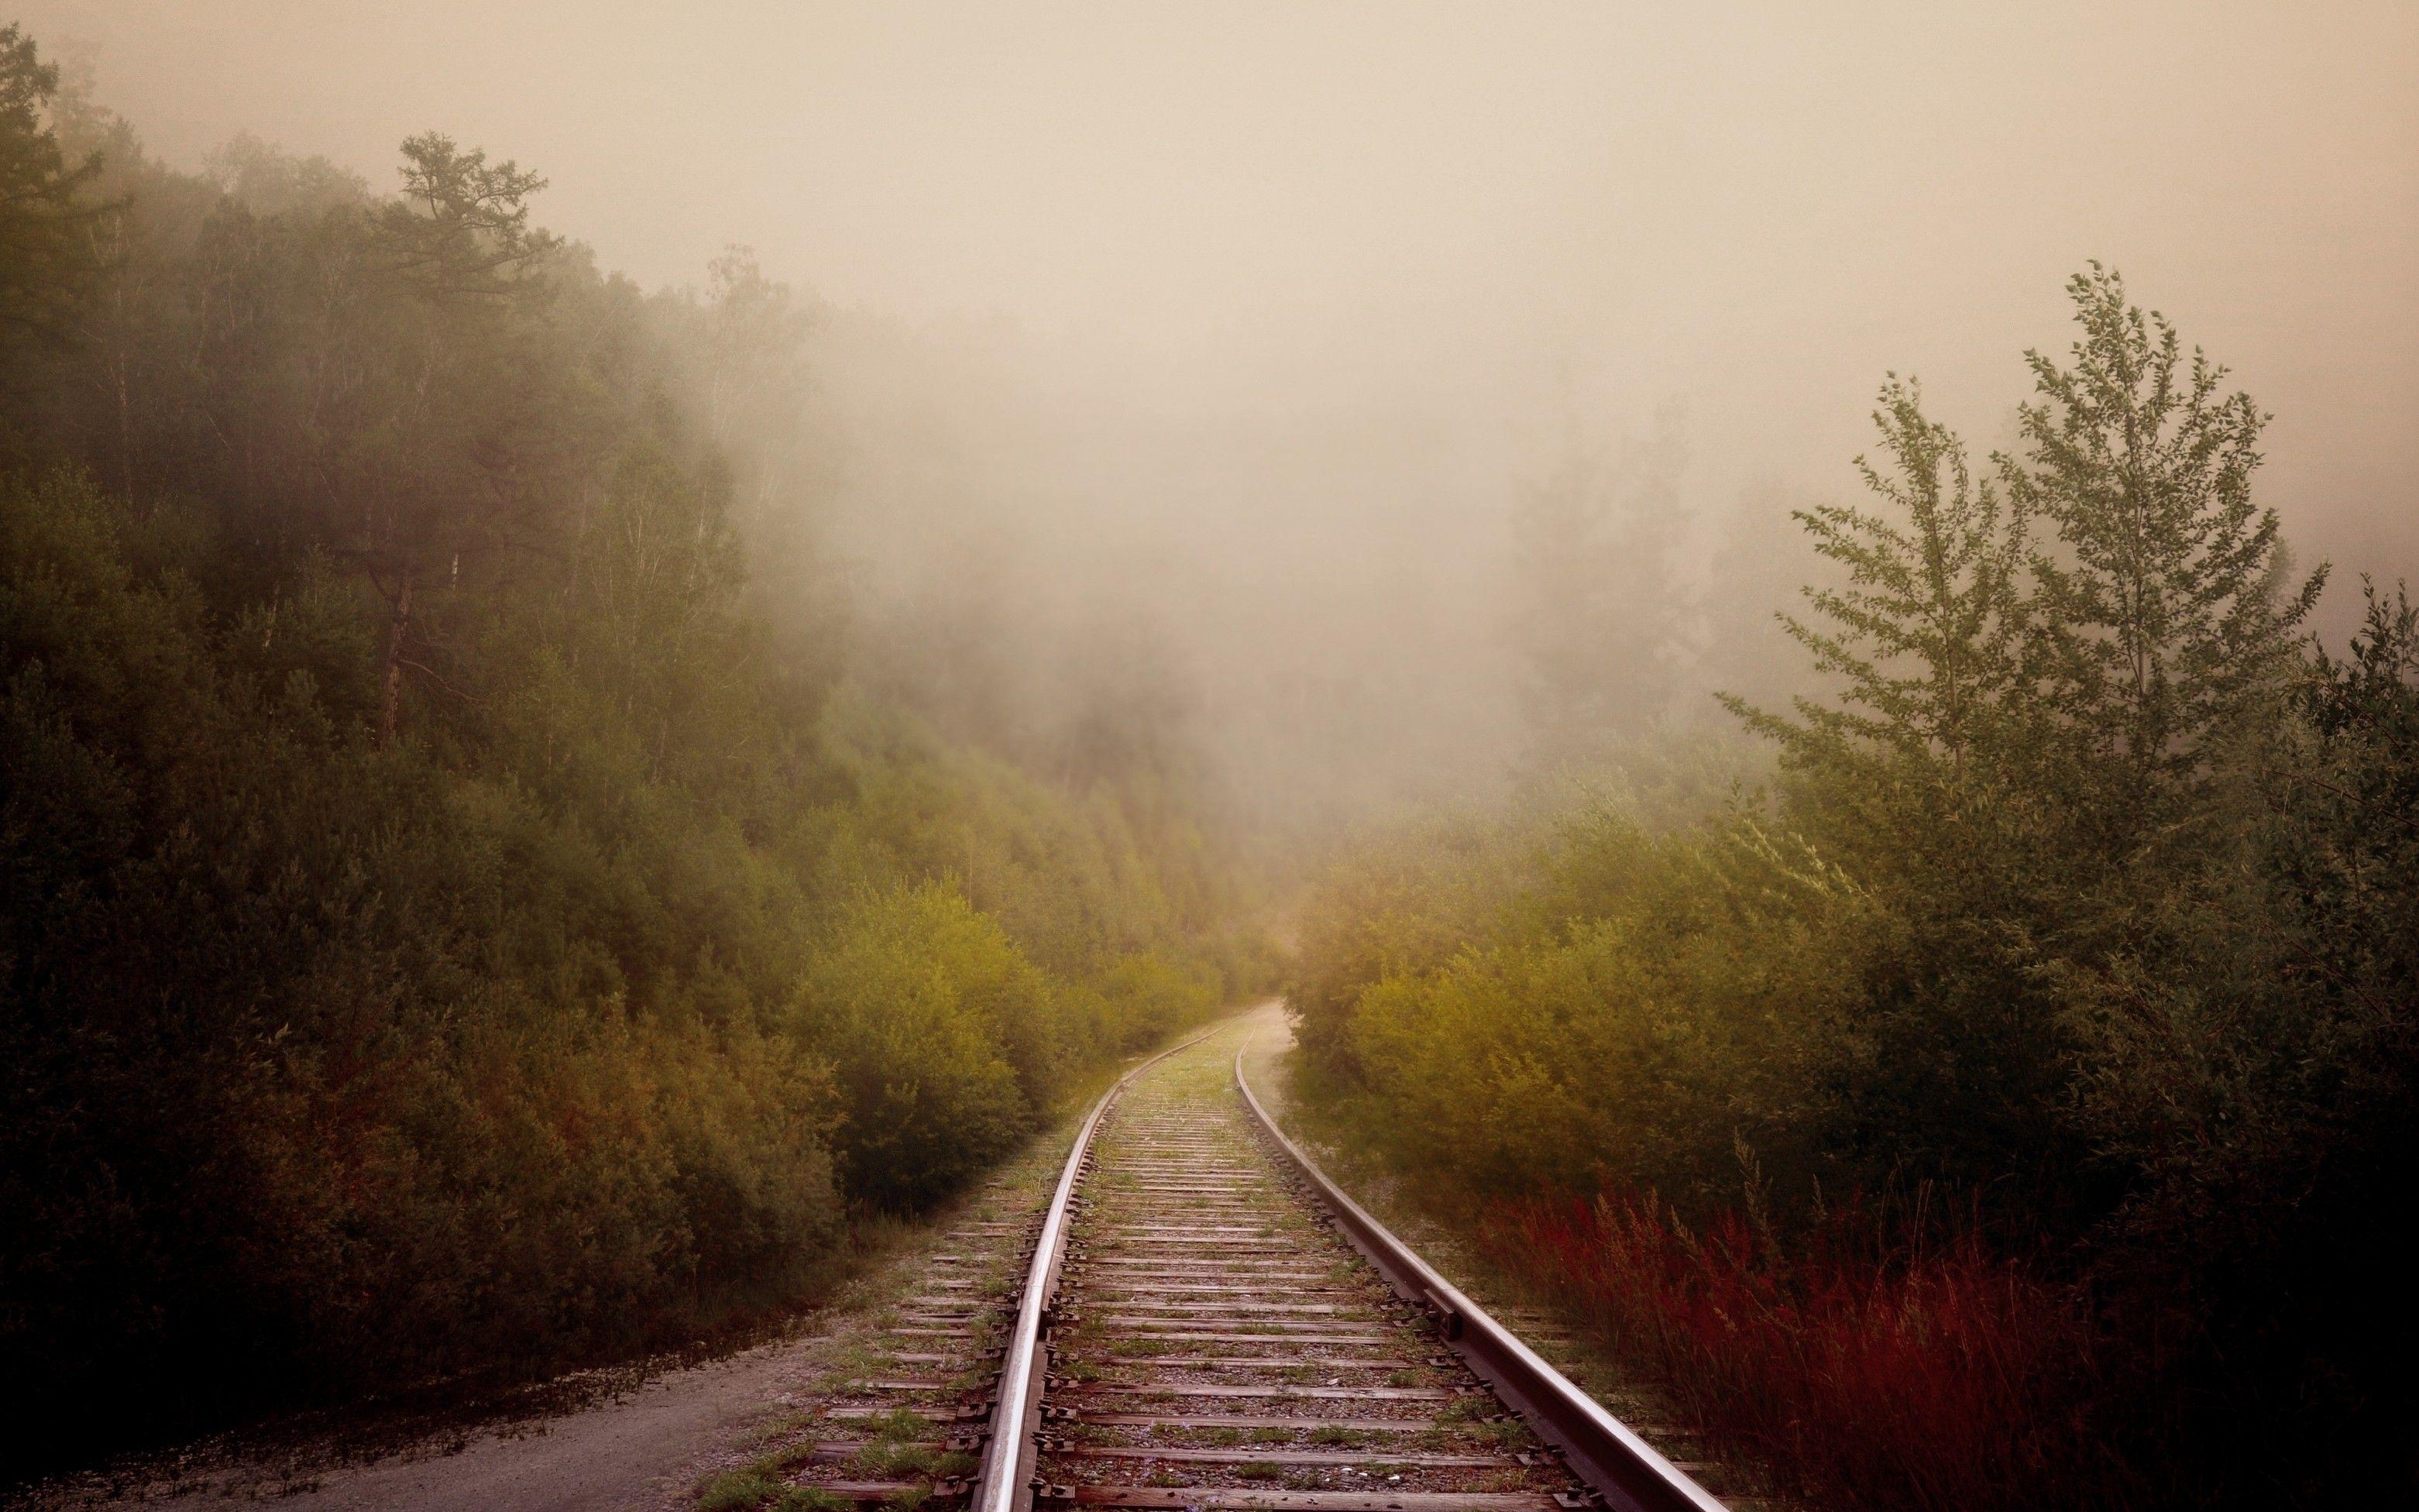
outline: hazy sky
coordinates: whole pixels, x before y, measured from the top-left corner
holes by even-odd
[[[1086,5],[545,4],[286,0],[48,2],[18,8],[39,36],[97,42],[102,89],[165,155],[189,161],[239,128],[383,175],[401,135],[435,124],[547,172],[547,218],[647,281],[689,279],[724,241],[754,242],[773,269],[834,299],[904,312],[999,311],[1175,386],[1265,362],[1355,378],[1570,358],[1650,392],[1678,388],[1773,467],[1837,466],[1799,451],[1849,429],[1885,366],[1933,374],[1950,404],[1994,405],[2015,391],[2014,352],[2057,332],[2059,279],[2088,256],[2104,257],[2229,361],[2279,414],[2278,473],[2408,517],[2419,392],[2419,8],[2406,3],[1979,5]],[[2408,518],[2368,533],[2411,548]]]
[[[548,174],[540,217],[648,283],[692,280],[724,242],[753,243],[769,270],[834,301],[920,323],[970,316],[1018,332],[1018,383],[1093,418],[1057,440],[1117,455],[1064,468],[1110,509],[1161,477],[1188,517],[1225,510],[1313,557],[1388,509],[1348,481],[1362,457],[1394,500],[1424,454],[1439,484],[1402,516],[1407,534],[1449,539],[1454,511],[1489,518],[1553,432],[1565,386],[1610,433],[1675,397],[1688,415],[1697,498],[1712,509],[1756,478],[1841,496],[1883,372],[1920,373],[1943,415],[1987,447],[2026,389],[2021,348],[2067,342],[2061,281],[2092,256],[2113,264],[2275,412],[2266,486],[2303,554],[2388,577],[2419,568],[2419,4],[1627,5],[707,4],[47,0],[18,8],[39,39],[94,43],[100,91],[165,158],[189,165],[239,129],[389,180],[397,141],[432,125]],[[1316,582],[1317,561],[1266,563],[1272,581]]]

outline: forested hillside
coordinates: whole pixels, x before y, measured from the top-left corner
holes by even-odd
[[[2369,589],[2365,624],[2349,645],[2319,646],[2301,627],[2327,575],[2297,569],[2255,486],[2263,412],[2107,271],[2075,278],[2072,354],[2035,354],[2015,449],[1979,458],[1897,378],[1882,389],[1865,502],[1804,510],[1798,520],[1837,578],[1780,610],[1830,697],[1731,706],[1768,751],[1638,736],[1625,757],[1541,786],[1512,818],[1440,819],[1371,845],[1332,872],[1307,907],[1294,1007],[1315,1091],[1333,1124],[1596,1321],[1631,1367],[1665,1382],[1730,1451],[1759,1458],[1818,1505],[1932,1508],[2319,1504],[2413,1485],[2409,1262],[2391,1218],[2419,1176],[2419,616],[2400,593]]]
[[[239,141],[199,177],[148,160],[131,127],[69,90],[14,26],[0,33],[0,1334],[10,1441],[48,1458],[455,1371],[528,1371],[642,1349],[793,1303],[830,1273],[853,1215],[928,1205],[1026,1135],[1075,1076],[1212,1010],[1265,969],[1176,753],[1123,745],[1040,774],[950,738],[845,675],[847,609],[812,561],[812,459],[762,442],[806,396],[803,306],[734,254],[701,292],[647,293],[538,226],[539,174],[433,132],[407,141],[392,185]]]

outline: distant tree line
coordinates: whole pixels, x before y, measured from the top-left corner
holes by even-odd
[[[1521,669],[1520,710],[1527,739],[1523,764],[1533,775],[1571,771],[1602,761],[1611,748],[1669,720],[1680,685],[1688,639],[1688,603],[1677,557],[1685,524],[1678,486],[1686,459],[1677,412],[1666,409],[1650,437],[1609,453],[1587,443],[1574,420],[1553,470],[1523,489],[1512,519],[1517,587],[1513,639]]]
[[[1597,1316],[1635,1365],[1670,1381],[1735,1452],[1762,1458],[1820,1504],[1914,1507],[2316,1504],[2419,1487],[2409,1362],[2418,1317],[2396,1216],[2419,1164],[2419,611],[2376,588],[2349,647],[2319,647],[2303,630],[2327,572],[2299,573],[2254,486],[2264,413],[2097,266],[2071,285],[2078,334],[2068,356],[2035,353],[2015,450],[1980,460],[1896,378],[1882,389],[1866,501],[1797,515],[1832,576],[1784,619],[1827,693],[1785,706],[1729,702],[1780,756],[1772,772],[1701,742],[1644,744],[1502,819],[1438,820],[1374,844],[1333,872],[1307,907],[1294,997],[1311,1085],[1340,1134],[1394,1164],[1442,1206],[1532,1240],[1535,1273]]]
[[[532,220],[539,176],[432,131],[405,143],[396,190],[240,140],[199,177],[152,162],[126,124],[80,95],[14,26],[0,30],[0,1348],[14,1468],[306,1401],[471,1371],[512,1374],[658,1346],[796,1302],[833,1274],[854,1215],[930,1205],[1026,1135],[1086,1070],[1201,1016],[1266,972],[1230,875],[1165,770],[1130,788],[1130,764],[1032,775],[836,676],[835,604],[780,605],[748,581],[769,561],[784,595],[813,578],[796,528],[814,459],[738,442],[802,402],[804,313],[742,254],[717,263],[705,293],[645,293]]]

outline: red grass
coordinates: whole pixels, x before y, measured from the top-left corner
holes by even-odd
[[[1606,1332],[1625,1363],[1667,1383],[1681,1409],[1722,1450],[1774,1468],[1796,1493],[1826,1508],[1992,1510],[2126,1505],[2130,1476],[2090,1431],[2100,1382],[2091,1314],[2073,1295],[2040,1283],[1969,1234],[1942,1245],[1882,1244],[1880,1226],[1860,1213],[1836,1217],[1788,1253],[1735,1214],[1697,1235],[1651,1200],[1603,1198],[1595,1204],[1522,1204],[1505,1212],[1528,1271]]]

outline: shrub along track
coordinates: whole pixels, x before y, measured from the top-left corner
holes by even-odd
[[[964,1496],[976,1512],[1087,1506],[1175,1509],[1283,1508],[1298,1512],[1548,1512],[1579,1507],[1713,1510],[1720,1504],[1616,1424],[1617,1444],[1548,1394],[1560,1378],[1515,1342],[1521,1364],[1485,1351],[1509,1336],[1432,1273],[1409,1282],[1392,1239],[1296,1161],[1228,1077],[1234,1033],[1217,1031],[1140,1067],[1104,1099],[1077,1138],[1053,1205],[1031,1221],[968,1223],[862,1360],[866,1370],[801,1424],[803,1437],[765,1464],[778,1473],[764,1501],[794,1508],[881,1500],[898,1507]]]

